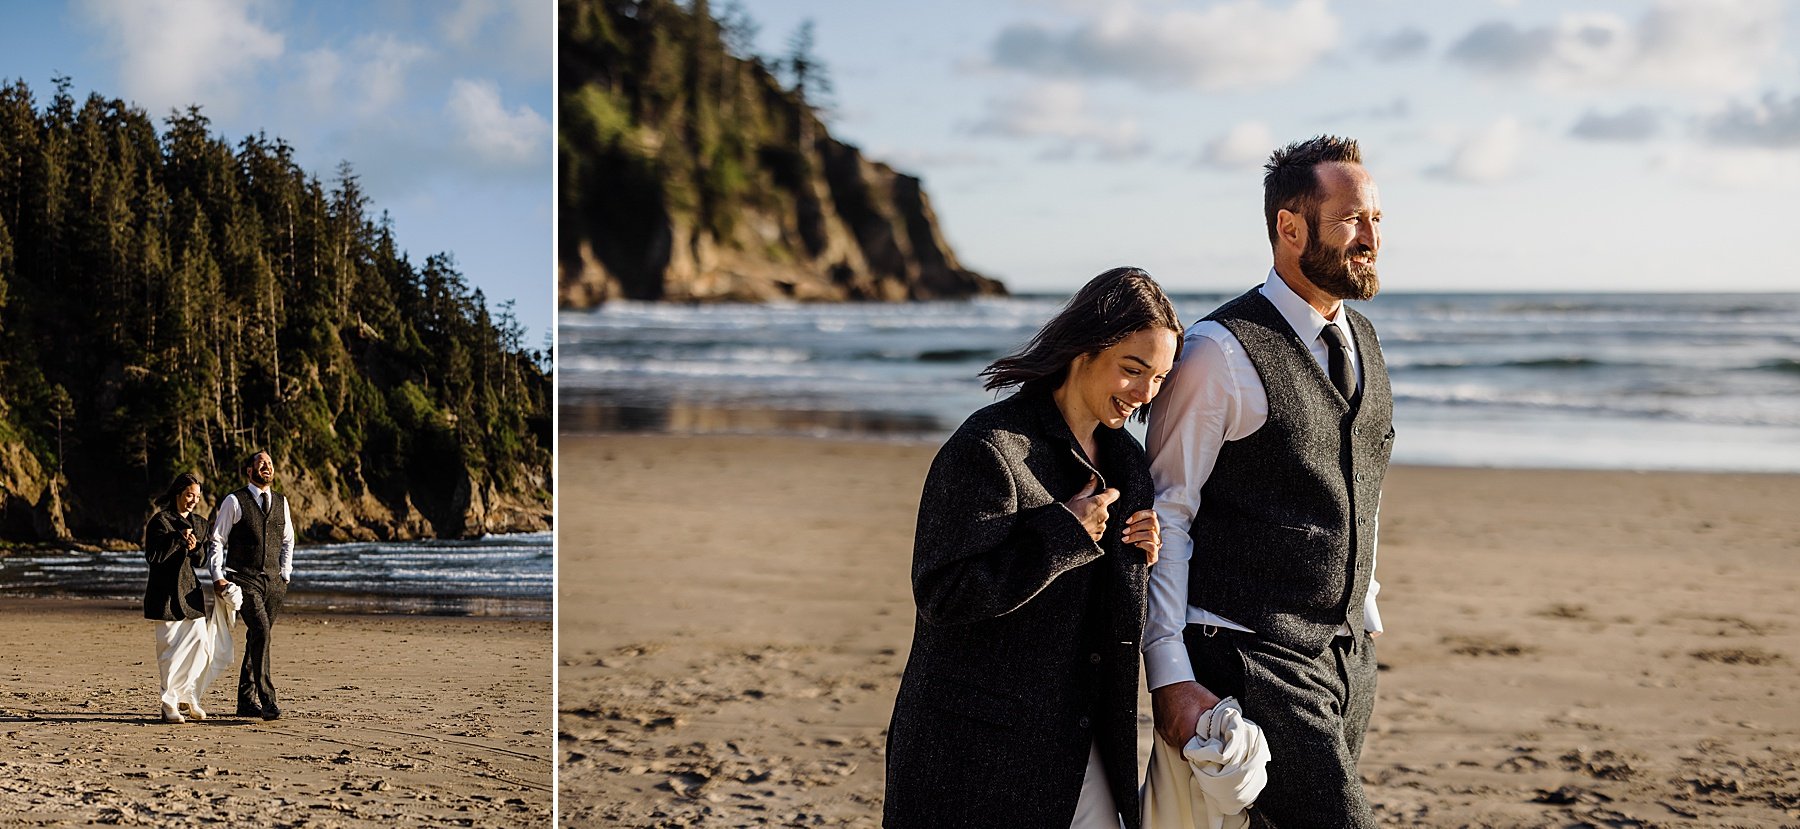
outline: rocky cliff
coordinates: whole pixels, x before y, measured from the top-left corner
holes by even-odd
[[[919,179],[864,157],[857,148],[832,138],[800,88],[785,88],[759,59],[743,59],[727,51],[703,1],[690,9],[657,0],[631,3],[574,0],[563,5],[559,76],[561,90],[559,295],[563,307],[585,308],[611,299],[692,301],[837,300],[920,300],[1006,293],[1002,284],[962,267],[945,239]]]

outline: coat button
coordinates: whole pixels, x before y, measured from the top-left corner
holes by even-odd
[[[1088,660],[1091,664],[1099,664],[1102,660],[1100,653],[1090,653]]]
[[[1078,727],[1084,730],[1090,728],[1091,722],[1088,717],[1082,717],[1078,722]]]

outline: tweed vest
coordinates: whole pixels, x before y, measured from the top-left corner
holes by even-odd
[[[1268,401],[1268,421],[1251,435],[1224,444],[1205,484],[1191,530],[1195,551],[1189,577],[1189,602],[1246,626],[1275,643],[1307,653],[1321,652],[1341,625],[1361,631],[1364,601],[1373,565],[1376,511],[1392,447],[1392,391],[1374,329],[1360,313],[1344,307],[1361,363],[1362,383],[1355,400],[1346,401],[1278,309],[1254,289],[1216,309],[1207,319],[1218,321],[1237,338],[1263,382]]]
[[[284,496],[270,492],[267,511],[257,504],[257,495],[248,486],[233,493],[239,505],[240,517],[231,529],[227,539],[226,564],[229,569],[247,575],[277,576],[280,571],[280,548],[283,540],[286,516],[286,504]]]

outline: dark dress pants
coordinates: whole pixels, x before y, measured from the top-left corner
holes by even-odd
[[[239,706],[256,707],[277,706],[276,693],[272,682],[270,649],[273,625],[285,598],[286,584],[278,575],[264,576],[234,574],[229,578],[244,591],[244,602],[240,614],[245,622],[247,633],[238,689]]]
[[[1188,625],[1183,636],[1198,681],[1220,697],[1237,696],[1247,719],[1262,727],[1271,753],[1267,784],[1250,811],[1252,826],[1300,829],[1307,827],[1373,829],[1377,826],[1356,768],[1375,697],[1376,663],[1372,638],[1365,634],[1336,637],[1319,655],[1304,654],[1250,634],[1210,626]]]

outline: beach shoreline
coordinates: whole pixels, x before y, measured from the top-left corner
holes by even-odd
[[[1386,634],[1377,642],[1381,688],[1361,768],[1380,821],[1394,826],[1773,825],[1800,823],[1800,711],[1790,704],[1800,641],[1800,530],[1789,517],[1800,496],[1800,476],[1782,474],[1396,467],[1385,486],[1378,571]],[[565,434],[561,443],[559,800],[565,825],[788,824],[874,826],[879,824],[885,730],[914,619],[908,576],[918,490],[937,444],[781,437]],[[1149,748],[1147,696],[1140,721],[1140,753]]]
[[[236,629],[237,655],[201,702],[212,716],[206,721],[170,725],[159,720],[153,628],[137,601],[0,596],[10,633],[0,652],[5,694],[0,699],[0,825],[47,826],[96,822],[138,826],[220,821],[283,827],[424,825],[543,826],[551,820],[551,626],[548,620],[300,611],[281,615],[273,633],[274,672],[284,716],[273,722],[231,717],[244,628]]]

